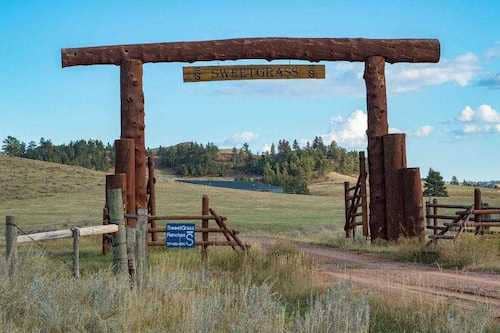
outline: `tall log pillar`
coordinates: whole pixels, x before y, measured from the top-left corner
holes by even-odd
[[[143,80],[143,64],[141,60],[125,59],[121,61],[120,70],[121,106],[121,139],[133,139],[135,147],[135,197],[136,209],[143,208],[147,208],[146,177],[146,160],[144,130],[145,129],[144,116],[145,118],[144,107]]]
[[[405,134],[388,134],[383,137],[384,163],[385,181],[386,217],[386,231],[388,240],[397,240],[401,234],[408,236],[408,230],[405,229],[404,222],[405,218],[404,211],[404,193],[402,173],[404,168],[407,166],[406,153]]]
[[[385,201],[384,157],[383,148],[382,137],[388,133],[387,104],[385,77],[385,61],[383,57],[379,56],[371,56],[366,59],[365,64],[364,78],[367,91],[367,104],[368,126],[367,130],[368,144],[368,159],[370,202],[370,228],[372,240],[379,238],[387,239]]]
[[[115,174],[119,174],[122,173],[126,175],[127,187],[126,200],[127,204],[125,213],[134,215],[136,212],[135,187],[135,145],[133,139],[120,139],[115,141]],[[127,219],[127,227],[136,227],[136,219]]]
[[[404,198],[405,218],[404,224],[408,237],[417,237],[422,240],[425,238],[425,233],[423,203],[423,195],[421,177],[419,168],[405,168],[403,171],[402,179],[403,177]],[[430,215],[430,209],[429,211],[427,215]]]

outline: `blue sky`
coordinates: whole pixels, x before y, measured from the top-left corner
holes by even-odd
[[[0,113],[0,139],[12,134],[24,141],[51,138],[56,144],[79,138],[97,138],[110,143],[119,136],[119,69],[114,66],[98,66],[61,68],[60,48],[70,47],[134,43],[272,36],[309,37],[436,38],[441,41],[441,62],[437,64],[409,64],[387,65],[389,123],[393,131],[407,133],[408,161],[411,166],[420,166],[424,175],[430,166],[441,171],[446,178],[456,175],[461,179],[500,179],[498,147],[500,140],[500,2],[496,1],[289,1],[84,1],[2,1],[0,5]],[[146,104],[146,144],[151,147],[191,140],[215,143],[222,146],[238,145],[247,140],[256,152],[281,138],[309,140],[318,134],[352,148],[366,147],[363,136],[366,113],[365,90],[361,75],[363,68],[360,63],[327,63],[327,78],[323,81],[272,81],[189,84],[182,82],[182,64],[145,64],[144,85]],[[242,61],[241,63],[263,63],[259,61]]]

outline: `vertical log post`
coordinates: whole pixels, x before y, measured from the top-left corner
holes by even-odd
[[[201,250],[201,255],[202,261],[206,262],[208,255],[207,249],[208,247],[207,243],[209,239],[209,233],[203,230],[202,235],[202,240],[204,243]],[[202,210],[201,212],[203,216],[206,216],[210,214],[209,209],[209,199],[207,195],[203,195],[202,200]],[[202,219],[202,228],[206,230],[209,226],[209,220],[207,219]]]
[[[72,230],[73,242],[73,274],[75,279],[80,279],[80,256],[79,258],[80,247],[79,243],[80,237],[80,232],[79,228],[75,227],[70,230]]]
[[[429,206],[431,203],[429,199],[426,202],[425,210],[425,214],[426,224],[427,227],[431,225],[430,220],[431,211],[431,207]]]
[[[137,265],[136,276],[137,288],[143,288],[145,283],[147,268],[148,270],[146,248],[147,250],[148,217],[146,208],[139,208],[137,213],[136,244],[136,255]]]
[[[102,255],[106,255],[111,249],[112,245],[112,235],[110,234],[103,234],[102,237]],[[105,206],[104,204],[102,219],[103,225],[105,225],[109,223],[108,210],[107,195],[107,191],[108,187],[106,183],[105,188]]]
[[[480,188],[475,188],[474,191],[474,209],[476,210],[480,210],[482,207],[482,203],[481,192]],[[474,222],[478,223],[481,222],[481,215],[477,214],[475,214],[474,217]],[[475,233],[478,234],[483,232],[483,228],[481,226],[477,226],[476,229]]]
[[[144,136],[145,125],[144,120],[145,115],[144,110],[143,77],[143,64],[140,60],[128,59],[124,59],[121,64],[120,68],[121,108],[121,139],[133,139],[135,148],[135,198],[136,208],[147,208],[146,177],[146,158]]]
[[[156,183],[154,167],[154,161],[153,156],[148,156],[148,189],[149,195],[148,208],[150,216],[156,216],[156,198],[155,183]],[[151,234],[151,241],[157,241],[158,237],[156,231]],[[153,229],[156,229],[156,222],[152,219],[149,226]]]
[[[367,180],[366,161],[364,152],[359,152],[359,164],[361,181],[360,185],[361,185],[361,194],[362,222],[363,234],[367,239],[369,236],[368,214],[367,199],[367,189],[366,184]]]
[[[434,239],[433,237],[434,242],[437,243],[437,238],[435,238],[437,236],[438,232],[437,228],[438,226],[438,217],[437,219],[438,211],[438,206],[437,208],[438,201],[435,197],[432,201],[433,205],[434,205],[433,208],[433,233]]]
[[[371,56],[366,59],[365,64],[364,77],[367,93],[367,104],[368,126],[367,130],[368,142],[368,156],[370,203],[370,231],[372,240],[379,238],[387,239],[386,225],[385,198],[384,159],[382,137],[388,133],[387,109],[386,87],[385,78],[385,61],[383,57],[379,56]]]
[[[15,216],[6,216],[6,227],[5,231],[6,243],[6,260],[8,272],[8,276],[12,279],[15,275],[16,270],[17,254],[17,228],[15,222]]]
[[[124,215],[124,203],[123,196],[124,188],[126,188],[126,174],[119,174],[117,175],[106,175],[107,180],[106,182],[108,186],[107,197],[109,212],[109,224],[118,224],[118,232],[113,234],[112,248],[113,258],[113,271],[117,274],[125,274],[128,270],[126,235],[126,231]]]
[[[349,222],[350,218],[349,213],[349,199],[349,193],[350,183],[348,182],[344,182],[344,192],[345,212],[345,223],[344,230],[346,234],[346,238],[350,238],[350,229]]]
[[[404,228],[403,222],[405,218],[404,215],[404,191],[402,179],[402,169],[407,167],[406,157],[405,134],[388,134],[383,137],[384,164],[385,180],[386,221],[387,240],[398,240],[401,234],[408,236],[408,232]]]
[[[407,232],[407,237],[417,237],[421,240],[424,240],[425,235],[425,231],[423,211],[423,196],[420,172],[420,168],[405,168],[402,175],[404,194],[404,220],[403,225]]]

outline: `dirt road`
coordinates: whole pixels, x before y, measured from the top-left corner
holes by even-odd
[[[459,271],[441,269],[432,266],[419,264],[396,262],[377,256],[365,254],[359,254],[354,252],[300,242],[295,242],[296,246],[306,254],[312,257],[318,262],[319,272],[324,275],[335,280],[349,280],[356,286],[381,292],[400,293],[413,293],[425,296],[432,296],[455,302],[465,307],[474,307],[481,303],[490,305],[496,313],[496,317],[500,319],[500,274],[480,273],[471,273]],[[270,238],[256,238],[251,240],[260,244],[265,248],[271,245],[274,240]]]

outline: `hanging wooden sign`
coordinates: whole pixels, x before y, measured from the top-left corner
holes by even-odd
[[[183,67],[183,76],[184,82],[198,82],[215,81],[238,80],[280,79],[325,79],[325,65],[233,65],[231,66],[205,66],[201,67],[197,66]]]

